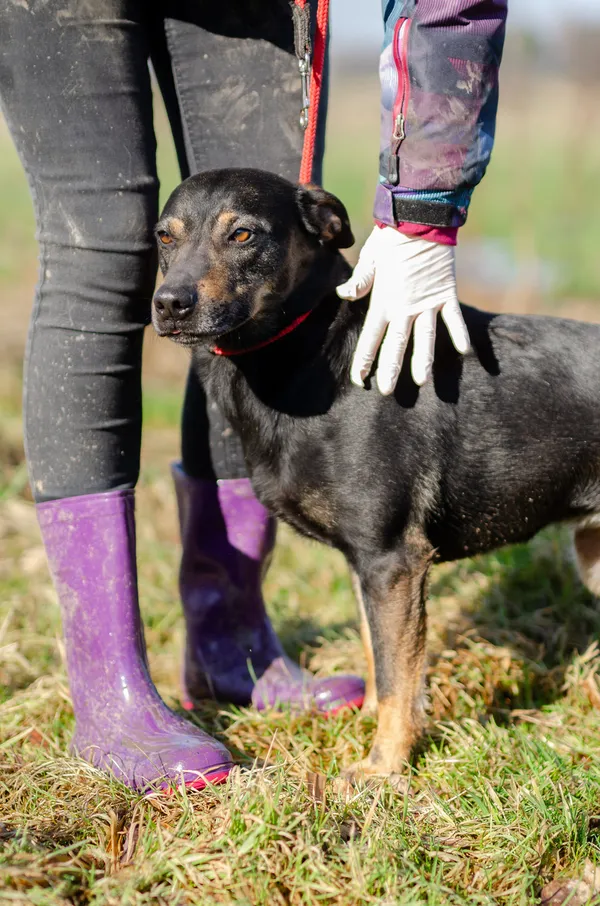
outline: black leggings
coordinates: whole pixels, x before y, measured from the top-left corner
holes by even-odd
[[[156,273],[156,258],[151,231],[159,213],[149,59],[153,66],[167,109],[183,177],[203,169],[226,166],[259,166],[296,180],[303,136],[299,127],[300,91],[289,6],[286,0],[183,0],[160,4],[151,0],[31,0],[26,4],[0,0],[0,101],[28,178],[35,206],[40,256],[40,273],[26,351],[24,407],[25,441],[33,493],[37,502],[136,486],[139,470],[141,426],[141,355]],[[182,428],[183,468],[195,477],[233,478],[245,475],[239,441],[209,404],[196,378],[189,376]],[[312,179],[320,182],[321,142]]]

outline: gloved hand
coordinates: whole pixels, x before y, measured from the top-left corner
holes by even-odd
[[[433,364],[437,313],[441,312],[456,350],[464,354],[470,347],[468,332],[459,307],[456,288],[454,247],[406,235],[389,226],[375,227],[363,246],[352,275],[347,282],[337,287],[339,297],[352,301],[364,296],[372,289],[370,305],[355,353],[351,370],[351,381],[362,387],[381,345],[377,371],[377,386],[382,394],[392,394],[396,385],[410,334],[413,328],[412,376],[417,385],[423,385],[431,375]]]

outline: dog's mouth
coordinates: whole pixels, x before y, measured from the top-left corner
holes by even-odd
[[[167,338],[179,345],[187,347],[215,344],[224,336],[241,328],[252,316],[252,301],[245,298],[224,299],[220,301],[199,299],[193,294],[173,293],[165,295],[165,300],[156,298],[152,310],[152,324],[158,336]],[[187,301],[188,297],[195,301],[186,307],[179,306],[178,301],[180,296]],[[175,295],[175,301],[171,301],[171,295]]]
[[[164,334],[161,335],[166,336],[178,345],[185,347],[194,347],[202,344],[202,338],[194,335],[185,334],[180,330],[174,330],[170,333]]]
[[[203,346],[211,347],[226,344],[227,338],[232,339],[234,335],[250,321],[252,320],[252,316],[246,316],[234,324],[226,323],[201,325],[201,330],[197,324],[188,326],[180,324],[154,324],[154,329],[159,337],[169,339],[176,344],[188,348]]]

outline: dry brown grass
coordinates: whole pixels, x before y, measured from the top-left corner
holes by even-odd
[[[600,626],[599,609],[576,583],[563,535],[550,532],[529,547],[437,569],[431,605],[430,723],[410,776],[400,788],[387,785],[355,791],[339,778],[339,768],[364,754],[374,731],[373,720],[355,715],[326,720],[312,716],[262,715],[248,709],[222,709],[210,703],[196,719],[229,746],[241,764],[227,785],[199,794],[140,797],[66,753],[73,720],[62,658],[58,608],[47,574],[31,503],[14,493],[0,504],[0,682],[4,691],[0,712],[0,900],[26,904],[208,904],[530,903],[551,878],[582,878],[587,860],[597,861],[600,820],[600,657],[593,639]],[[276,623],[291,651],[301,646],[305,660],[318,670],[362,668],[349,583],[340,557],[284,533],[266,586]],[[182,630],[175,585],[177,551],[174,501],[165,475],[177,436],[173,428],[149,425],[145,450],[146,470],[139,496],[141,586],[152,670],[163,696],[176,706]]]

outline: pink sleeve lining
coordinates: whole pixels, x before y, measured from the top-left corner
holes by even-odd
[[[442,244],[455,246],[457,242],[458,227],[437,227],[428,225],[402,221],[395,225],[394,228],[406,235],[417,237]],[[377,220],[376,224],[382,228],[390,225]]]

